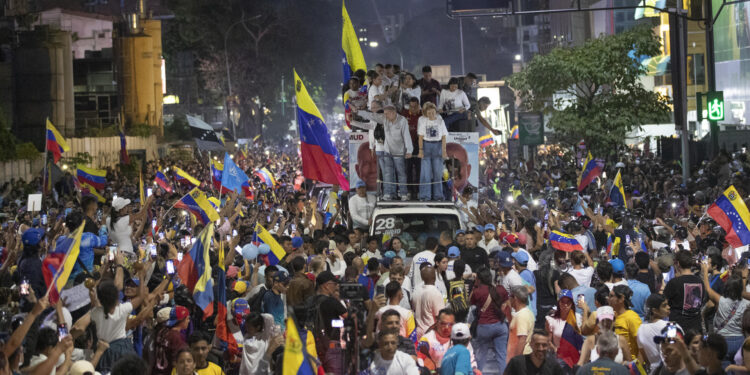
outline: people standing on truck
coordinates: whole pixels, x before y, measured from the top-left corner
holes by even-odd
[[[405,158],[411,158],[413,150],[408,124],[405,118],[397,113],[395,107],[391,104],[386,104],[383,114],[359,111],[355,113],[366,119],[382,123],[385,135],[383,161],[383,168],[384,200],[391,200],[398,196],[402,200],[408,200],[408,193],[406,187],[406,181]]]
[[[436,80],[432,78],[432,71],[431,66],[424,66],[422,69],[423,78],[418,81],[419,86],[421,90],[421,103],[432,102],[433,104],[437,104],[438,96],[441,91],[441,87],[440,83]]]
[[[422,116],[422,111],[419,102],[419,96],[411,97],[404,105],[405,107],[399,112],[407,121],[412,142],[413,149],[412,158],[406,160],[406,168],[408,188],[410,194],[410,198],[417,199],[419,192],[419,184],[421,172],[421,160],[417,157],[420,149],[419,147],[417,130],[419,120]]]
[[[443,89],[440,94],[440,98],[438,104],[438,108],[445,121],[446,127],[451,131],[458,131],[456,123],[467,118],[467,112],[470,107],[470,104],[466,93],[458,88],[458,79],[454,77],[448,81],[448,89]]]
[[[442,178],[444,166],[443,162],[447,157],[446,145],[447,129],[443,119],[437,115],[437,108],[432,102],[426,102],[423,107],[423,116],[419,118],[417,132],[419,139],[419,150],[418,157],[422,160],[420,182],[419,197],[420,201],[443,200],[442,183]]]

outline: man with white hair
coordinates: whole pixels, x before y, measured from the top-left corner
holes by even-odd
[[[619,338],[612,332],[601,332],[596,341],[596,349],[599,356],[597,360],[583,366],[577,371],[576,375],[626,375],[630,374],[629,370],[624,366],[615,362],[614,359],[617,355],[619,351]]]

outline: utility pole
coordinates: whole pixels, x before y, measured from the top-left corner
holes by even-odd
[[[680,132],[682,163],[682,182],[685,183],[690,176],[689,131],[687,121],[687,89],[686,85],[687,73],[686,66],[687,58],[686,54],[687,46],[687,29],[685,15],[685,11],[680,8],[675,9],[670,9],[669,16],[672,81],[674,106],[674,115],[675,129]]]
[[[716,91],[716,76],[714,50],[713,19],[712,0],[704,0],[704,16],[706,20],[705,28],[706,46],[706,69],[708,84],[708,91],[712,92]],[[712,157],[715,157],[719,151],[719,144],[718,139],[719,131],[718,122],[714,120],[709,119],[710,129],[710,148]],[[697,109],[702,111],[702,107]]]

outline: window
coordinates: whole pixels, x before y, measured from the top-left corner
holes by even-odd
[[[703,85],[705,82],[704,54],[692,54],[687,56],[687,85]]]

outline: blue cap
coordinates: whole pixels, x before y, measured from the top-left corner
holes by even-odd
[[[480,233],[484,231],[484,230],[483,226],[479,225],[477,225],[473,228],[477,231],[480,232]]]
[[[573,300],[573,295],[571,290],[567,289],[562,289],[564,290],[561,290],[558,296],[558,300],[559,300],[566,297],[572,300]]]
[[[499,251],[497,255],[497,258],[500,266],[505,268],[509,268],[513,266],[512,258],[510,253],[506,251]]]
[[[301,248],[304,242],[302,238],[298,236],[296,236],[292,238],[292,247],[296,249]]]
[[[448,248],[447,255],[450,258],[460,257],[460,252],[459,248],[455,246],[452,246]]]
[[[484,231],[486,231],[490,230],[495,231],[496,229],[495,225],[490,223],[491,224],[486,224],[484,227]]]
[[[31,228],[27,230],[22,234],[22,241],[24,245],[29,245],[31,246],[38,245],[41,240],[45,235],[45,231],[40,228]]]
[[[396,257],[396,253],[393,250],[389,250],[385,252],[384,256],[388,258],[394,258]]]
[[[355,187],[356,188],[366,187],[366,183],[362,180],[360,180],[356,182]]]
[[[623,274],[625,270],[624,262],[620,259],[619,258],[615,258],[615,259],[608,260],[613,269],[613,273],[618,274]]]
[[[520,251],[512,253],[512,257],[520,264],[522,265],[526,265],[529,261],[529,257],[527,253],[523,251]]]
[[[465,234],[465,230],[461,229],[459,229],[455,231],[456,236],[458,236],[460,234]]]

